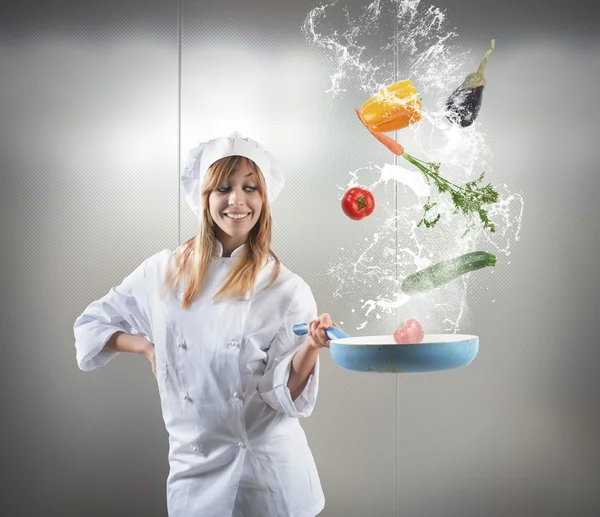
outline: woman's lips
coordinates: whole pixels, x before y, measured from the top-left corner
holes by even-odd
[[[249,213],[247,213],[243,216],[245,217],[232,217],[230,216],[234,214],[224,214],[225,217],[229,220],[234,223],[239,223],[244,221],[248,219],[251,214]]]

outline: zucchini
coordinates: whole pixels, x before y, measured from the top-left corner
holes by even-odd
[[[404,293],[411,294],[425,292],[438,287],[451,281],[466,273],[488,266],[496,266],[496,258],[493,254],[482,251],[475,251],[451,259],[440,262],[419,271],[406,277],[402,283],[401,288]]]

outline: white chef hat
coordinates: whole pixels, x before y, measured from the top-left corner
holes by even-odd
[[[220,159],[228,156],[239,155],[250,159],[256,163],[264,176],[267,188],[267,196],[269,203],[273,202],[280,193],[284,185],[284,179],[281,167],[277,160],[258,143],[250,138],[244,138],[236,131],[227,136],[218,138],[201,143],[190,151],[188,162],[181,175],[181,181],[185,194],[185,198],[193,212],[199,217],[201,209],[200,205],[201,201],[200,195],[206,172],[211,165]]]

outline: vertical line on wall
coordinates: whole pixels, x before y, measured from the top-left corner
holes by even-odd
[[[395,374],[394,397],[394,490],[394,517],[398,516],[398,448],[398,390],[399,386],[398,377],[398,373]],[[397,0],[393,2],[394,10],[393,26],[394,38],[393,44],[394,52],[394,82],[398,81],[398,48],[397,43],[398,15]],[[396,258],[398,254],[398,220],[397,216],[398,210],[398,187],[396,184],[394,192],[395,210],[395,244]],[[395,269],[396,287],[398,284],[398,261],[395,257]],[[398,156],[394,153],[394,165],[398,164]],[[396,311],[395,320],[395,325],[398,326],[398,316]],[[394,133],[394,138],[397,142],[398,136],[397,129]],[[398,296],[397,288],[396,295]]]
[[[182,48],[181,43],[181,19],[182,21],[181,12],[181,0],[178,0],[178,76],[177,80],[178,94],[178,99],[177,103],[178,105],[177,122],[178,126],[177,147],[177,174],[178,196],[178,213],[177,232],[178,230],[177,241],[179,246],[181,243],[181,182],[178,180],[181,172],[181,63],[182,59],[181,52]]]

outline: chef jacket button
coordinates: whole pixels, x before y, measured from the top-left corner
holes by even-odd
[[[184,398],[186,401],[190,401],[192,400],[189,394],[187,392],[184,397]]]
[[[240,393],[236,392],[233,393],[233,398],[237,399],[241,399],[242,398]]]
[[[240,443],[239,441],[237,445],[240,449],[241,448],[245,447],[245,444],[244,443],[240,441]]]
[[[187,349],[187,344],[184,342],[179,342],[178,345],[179,348],[183,349]]]
[[[251,295],[249,292],[245,294],[243,298],[244,301],[249,301],[251,299]]]
[[[238,341],[231,341],[229,344],[230,347],[239,348],[240,344],[240,342]]]
[[[192,450],[195,452],[198,452],[199,450],[199,446],[197,444],[193,444],[192,446]]]

